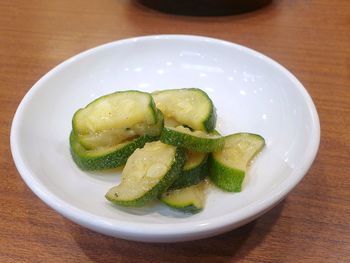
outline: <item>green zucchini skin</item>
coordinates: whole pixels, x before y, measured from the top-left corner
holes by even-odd
[[[206,119],[204,120],[203,125],[205,131],[208,132],[212,132],[215,128],[217,120],[216,108],[215,107],[211,99],[206,92],[198,88],[190,88],[190,90],[195,90],[201,93],[206,97],[210,104],[212,109]]]
[[[199,165],[191,169],[186,170],[182,170],[181,174],[180,175],[174,182],[171,186],[170,189],[178,189],[186,187],[197,184],[204,179],[209,175],[209,164],[208,159],[209,161],[208,154]]]
[[[229,192],[241,192],[242,188],[242,186],[245,176],[245,171],[233,168],[228,167],[222,164],[215,160],[211,154],[210,153],[209,161],[209,165],[210,175],[209,177],[214,184],[223,190]]]
[[[261,136],[257,134],[247,133],[236,133],[224,137],[225,139],[225,145],[223,150],[221,151],[211,153],[209,159],[209,177],[214,184],[220,188],[225,191],[232,192],[242,192],[242,186],[245,176],[245,175],[250,163],[257,154],[262,151],[265,145],[265,139]],[[237,153],[243,150],[236,144],[244,141],[249,143],[248,149],[245,149],[245,154],[248,153],[250,155],[242,157],[243,156],[238,154],[232,155],[229,157],[236,161],[241,162],[241,168],[231,165],[225,164],[219,156],[222,153],[227,149],[237,149]],[[236,143],[235,145],[229,146],[231,141]]]
[[[96,154],[96,150],[86,150],[78,141],[76,134],[72,131],[70,135],[70,151],[73,159],[77,166],[81,169],[87,171],[101,170],[119,167],[125,164],[129,156],[138,148],[142,148],[145,144],[145,143],[157,140],[158,138],[157,136],[153,136],[145,135],[132,140],[126,143],[121,144],[111,148],[104,152]]]
[[[199,212],[203,210],[205,206],[206,199],[206,195],[207,195],[206,191],[208,184],[205,180],[195,185],[192,185],[188,187],[173,190],[169,190],[160,197],[160,201],[172,209],[178,211],[185,213],[194,214]]]
[[[209,97],[210,96],[206,95],[210,101],[212,105],[213,109],[210,113],[207,119],[203,122],[204,130],[208,132],[213,132],[215,129],[217,120],[217,116],[216,109],[212,101]]]
[[[156,199],[160,197],[170,186],[176,179],[180,174],[184,165],[186,160],[186,156],[184,148],[177,147],[176,150],[172,165],[165,175],[155,186],[142,196],[138,198],[131,200],[119,200],[115,199],[109,191],[105,196],[106,199],[114,204],[122,206],[131,207],[138,207],[143,206],[151,201]]]
[[[176,146],[182,147],[189,150],[199,152],[205,152],[209,153],[210,152],[217,151],[223,148],[224,144],[224,137],[210,138],[205,138],[199,137],[189,134],[180,132],[170,128],[164,127],[161,133],[160,140],[164,143]]]

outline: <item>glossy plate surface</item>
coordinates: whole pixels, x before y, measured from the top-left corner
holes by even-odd
[[[319,120],[314,104],[302,84],[286,69],[271,59],[257,52],[242,46],[216,39],[196,36],[178,35],[160,35],[134,38],[111,43],[89,50],[71,58],[54,68],[35,84],[23,99],[14,117],[11,133],[11,148],[14,160],[20,174],[29,187],[46,203],[61,214],[79,224],[99,232],[121,238],[149,242],[172,242],[198,239],[211,236],[231,230],[254,219],[275,205],[288,194],[304,176],[315,158],[320,138]],[[198,214],[190,216],[175,212],[160,204],[138,209],[118,208],[103,198],[109,188],[119,183],[121,172],[83,172],[75,165],[70,155],[68,138],[71,128],[71,120],[75,111],[99,96],[119,90],[136,89],[147,91],[183,87],[197,87],[205,90],[212,99],[217,109],[218,120],[217,128],[224,135],[242,131],[257,133],[266,138],[267,146],[248,172],[242,193],[226,193],[214,187],[210,188],[205,210]]]

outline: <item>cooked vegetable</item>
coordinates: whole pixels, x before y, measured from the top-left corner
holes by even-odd
[[[114,168],[125,164],[120,184],[111,188],[105,195],[106,199],[114,204],[122,206],[142,206],[155,199],[159,199],[165,204],[173,209],[187,213],[197,213],[203,210],[205,205],[208,182],[205,178],[209,176],[212,182],[225,191],[236,192],[241,191],[246,172],[253,159],[264,147],[266,141],[260,135],[248,133],[238,133],[223,137],[215,130],[216,120],[215,108],[209,96],[202,90],[195,88],[165,90],[149,93],[133,90],[116,92],[100,97],[75,113],[72,120],[72,130],[70,136],[70,149],[74,162],[83,170],[100,170]]]
[[[153,136],[155,137],[159,136],[163,128],[164,124],[163,114],[157,109],[157,123],[150,125],[143,123],[139,123],[133,126],[125,128],[121,128],[113,129],[91,134],[78,136],[79,141],[82,146],[87,149],[96,149],[102,147],[111,147],[121,143],[125,141],[145,135]]]
[[[210,161],[210,179],[219,187],[224,190],[234,192],[240,192],[244,178],[250,162],[262,149],[265,144],[264,138],[259,135],[247,133],[237,133],[225,137],[225,145],[222,150],[212,153]]]
[[[125,140],[136,136],[148,134],[154,136],[159,135],[160,131],[157,125],[159,123],[157,111],[152,96],[148,93],[137,91],[121,91],[100,97],[89,104],[86,107],[79,110],[74,114],[72,122],[74,132],[78,137],[81,144],[88,149],[93,149],[100,147],[113,146]]]
[[[110,189],[106,195],[106,198],[113,203],[124,206],[141,206],[154,199],[166,191],[169,187],[179,175],[182,169],[186,159],[183,149],[161,143],[158,141],[156,142],[148,143],[141,149],[137,149],[129,158],[122,173],[122,180],[120,184]]]
[[[202,153],[187,151],[187,160],[182,171],[180,175],[171,186],[171,189],[177,189],[197,184],[202,180],[208,175],[209,175],[208,164],[208,154],[206,153]]]
[[[146,142],[157,140],[158,137],[151,136],[147,135],[142,136],[110,147],[100,148],[93,150],[88,150],[83,147],[79,142],[76,134],[72,131],[70,135],[70,144],[71,152],[73,159],[78,166],[83,170],[100,170],[114,168],[125,164],[130,155],[138,148],[143,147]]]
[[[194,185],[184,188],[173,190],[168,191],[161,196],[161,201],[170,207],[179,211],[187,213],[198,213],[204,208],[206,199],[207,181],[203,181],[198,184]]]
[[[224,144],[224,137],[216,134],[209,134],[202,131],[192,131],[188,128],[181,126],[179,126],[174,128],[170,127],[164,127],[161,134],[160,140],[164,143],[182,147],[189,150],[199,152],[211,152],[219,150],[223,148]]]
[[[165,120],[172,119],[180,124],[185,125],[195,130],[200,130],[210,132],[215,129],[216,121],[216,113],[212,102],[208,95],[203,90],[196,88],[186,88],[182,89],[172,89],[159,91],[152,93],[154,99],[157,107],[162,111],[165,116]]]

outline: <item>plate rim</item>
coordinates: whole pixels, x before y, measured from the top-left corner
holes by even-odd
[[[162,35],[150,35],[128,38],[114,41],[94,47],[79,53],[67,59],[60,63],[45,74],[30,88],[21,101],[14,115],[11,127],[10,138],[11,151],[14,162],[20,175],[30,189],[45,203],[50,207],[62,215],[77,223],[95,231],[109,235],[126,239],[142,241],[147,241],[147,238],[153,241],[168,242],[173,236],[175,241],[181,241],[198,239],[195,236],[200,238],[212,236],[234,228],[251,221],[275,205],[287,195],[303,178],[307,173],[315,159],[319,148],[320,140],[320,126],[319,117],[314,102],[304,86],[289,70],[271,58],[257,51],[239,44],[220,39],[196,35],[168,34]],[[243,208],[239,209],[240,213],[236,211],[228,213],[213,219],[204,219],[189,223],[185,222],[154,224],[135,222],[130,222],[114,219],[110,219],[93,214],[68,203],[49,191],[44,184],[36,180],[30,169],[26,166],[21,156],[17,142],[19,131],[18,127],[25,107],[47,79],[56,74],[62,69],[78,60],[107,48],[125,44],[130,42],[154,40],[190,40],[210,42],[212,44],[219,44],[232,47],[261,59],[275,67],[290,79],[301,94],[305,102],[312,121],[312,130],[313,140],[309,144],[307,149],[308,157],[298,169],[293,170],[292,175],[279,186],[277,191],[270,195]]]

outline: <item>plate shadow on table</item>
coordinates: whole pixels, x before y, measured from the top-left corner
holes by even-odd
[[[112,262],[189,262],[189,260],[198,259],[202,262],[230,262],[233,260],[244,259],[250,251],[259,245],[271,231],[273,227],[278,220],[283,209],[284,201],[261,217],[239,228],[224,234],[213,237],[200,240],[177,243],[143,243],[124,240],[102,235],[89,230],[75,224],[67,223],[67,227],[71,229],[72,237],[85,255],[93,262],[101,263]]]

